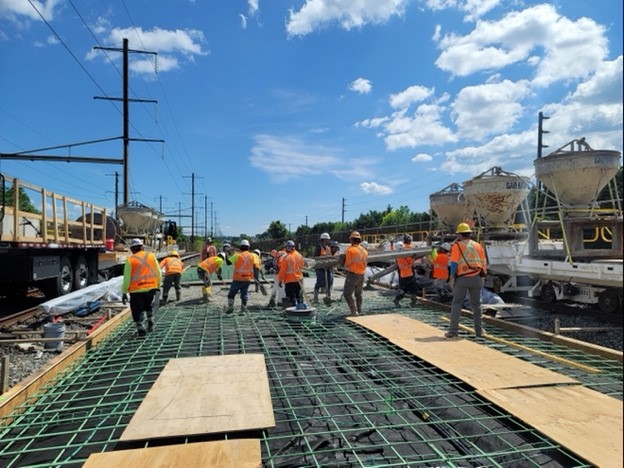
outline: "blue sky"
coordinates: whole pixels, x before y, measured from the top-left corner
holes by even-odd
[[[260,234],[276,219],[294,231],[299,225],[342,220],[352,221],[362,213],[405,205],[415,212],[429,211],[429,195],[455,183],[461,183],[495,166],[522,175],[533,177],[539,111],[548,116],[545,154],[583,136],[593,148],[623,150],[622,0],[583,0],[548,2],[489,0],[236,0],[221,1],[183,0],[0,0],[0,152],[10,153],[122,136],[121,103],[93,97],[122,97],[121,53],[100,51],[93,46],[119,48],[127,37],[130,49],[153,52],[159,55],[130,53],[130,97],[159,103],[130,103],[130,137],[140,139],[166,140],[164,144],[133,141],[130,146],[130,198],[170,214],[191,215],[192,174],[195,178],[196,234],[203,232],[205,222],[227,236]],[[123,172],[120,165],[13,161],[2,160],[0,172],[100,206],[114,207],[114,171]],[[122,142],[116,141],[37,153],[44,154],[122,158]]]

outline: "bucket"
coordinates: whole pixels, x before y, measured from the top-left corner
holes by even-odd
[[[58,322],[56,323],[52,323],[44,324],[44,338],[64,338],[65,331],[65,327],[63,323]],[[46,341],[44,345],[44,349],[47,350],[61,351],[63,346],[63,340],[59,341]]]
[[[114,239],[106,239],[105,244],[106,242],[106,250],[109,251],[114,251],[115,241]]]

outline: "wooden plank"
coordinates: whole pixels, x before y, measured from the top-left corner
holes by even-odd
[[[526,422],[544,434],[594,465],[601,467],[609,467],[622,466],[623,456],[623,402],[588,388],[576,386],[523,388],[513,389],[488,389],[478,391],[485,397],[510,413]]]
[[[274,426],[275,424],[264,357],[262,354],[244,354],[173,359],[169,361],[146,396],[121,437],[121,441],[143,440],[157,438],[261,429]]]
[[[136,468],[181,467],[257,468],[261,466],[260,440],[256,439],[235,439],[231,440],[193,443],[181,445],[162,446],[91,454],[82,468],[125,468],[129,467]]]
[[[350,320],[383,336],[394,344],[458,378],[477,389],[507,388],[543,385],[579,383],[576,380],[501,352],[464,339],[445,340],[443,331],[413,319],[396,314],[349,317]]]

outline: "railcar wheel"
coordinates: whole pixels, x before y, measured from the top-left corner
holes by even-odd
[[[550,282],[545,284],[541,287],[540,294],[543,301],[547,303],[552,303],[556,302],[557,298],[556,290],[554,285]]]
[[[73,283],[74,290],[78,290],[82,289],[87,286],[89,273],[86,259],[82,256],[79,256],[75,264],[74,272]]]
[[[614,313],[621,310],[621,300],[620,296],[617,291],[611,289],[607,289],[600,293],[598,297],[598,304],[599,308],[602,312],[609,313]]]

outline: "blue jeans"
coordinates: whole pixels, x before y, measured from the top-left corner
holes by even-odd
[[[241,295],[241,301],[243,305],[247,305],[248,295],[248,289],[251,283],[248,281],[232,281],[227,297],[230,299],[234,299],[239,291]]]

